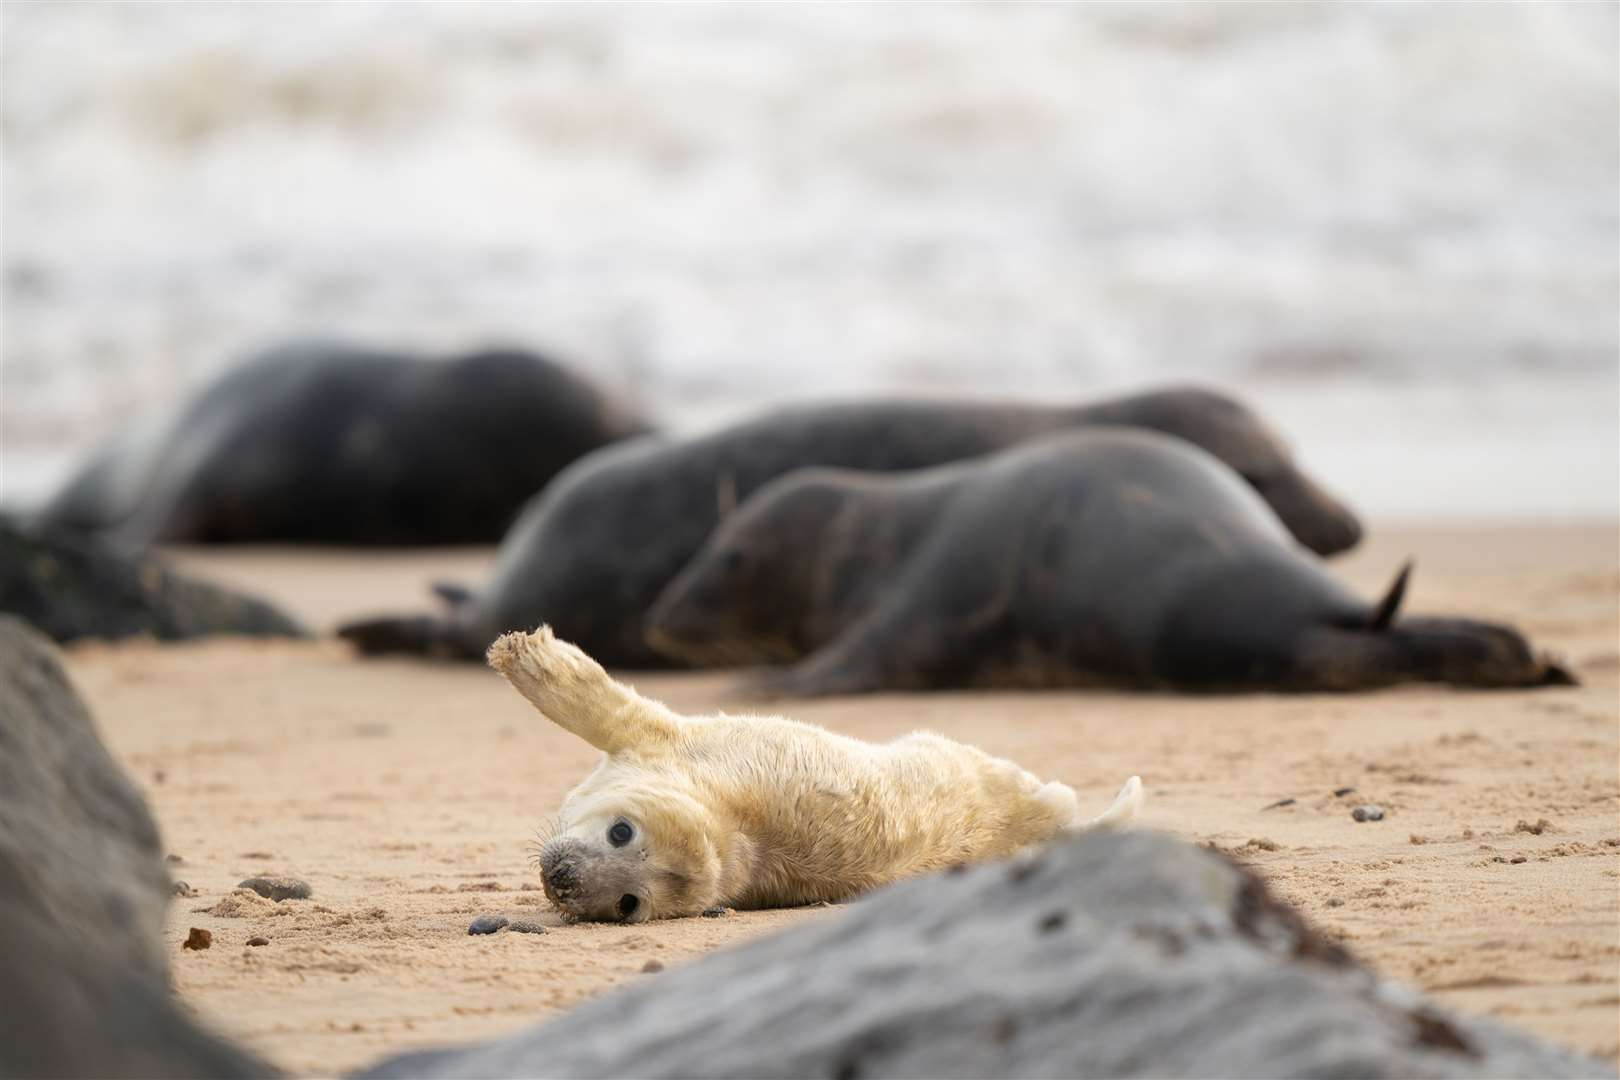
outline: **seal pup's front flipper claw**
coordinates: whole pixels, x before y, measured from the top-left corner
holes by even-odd
[[[1143,799],[1142,785],[1139,777],[1133,775],[1125,783],[1111,805],[1104,813],[1084,824],[1082,828],[1109,828],[1121,826],[1133,820],[1139,812]]]
[[[571,643],[557,639],[548,625],[542,625],[532,633],[514,632],[504,634],[489,647],[487,659],[529,702],[555,723],[609,754],[662,743],[677,735],[681,719],[657,701],[640,696],[633,689],[612,679],[596,661]]]

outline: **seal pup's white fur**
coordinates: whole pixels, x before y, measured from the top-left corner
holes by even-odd
[[[1105,814],[1084,822],[1073,790],[1060,782],[1043,782],[1015,764],[934,734],[920,731],[879,746],[781,717],[681,716],[612,679],[596,661],[543,626],[531,634],[507,633],[490,647],[487,658],[543,715],[606,753],[596,770],[568,795],[540,859],[547,894],[565,914],[580,918],[629,921],[696,914],[718,905],[757,908],[840,900],[909,875],[1009,853],[1068,829],[1117,825],[1134,817],[1141,800],[1141,782],[1133,775]]]

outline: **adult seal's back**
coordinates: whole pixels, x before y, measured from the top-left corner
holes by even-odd
[[[413,357],[342,344],[306,343],[273,348],[224,374],[167,424],[135,430],[104,448],[46,508],[44,523],[107,533],[126,543],[280,541],[362,545],[400,545],[489,542],[501,536],[525,501],[571,461],[608,443],[649,430],[646,424],[577,376],[543,357],[520,350],[489,350],[442,359]]]
[[[1147,426],[1199,445],[1231,466],[1268,501],[1301,541],[1321,552],[1335,552],[1353,546],[1361,532],[1352,514],[1298,471],[1282,442],[1253,413],[1226,397],[1198,389],[1172,389],[1074,407],[901,401],[791,408],[701,437],[679,440],[641,440],[594,454],[563,473],[524,513],[503,542],[493,578],[477,596],[450,590],[453,609],[444,617],[422,615],[364,620],[339,630],[365,653],[413,652],[475,659],[501,633],[547,623],[609,665],[642,666],[669,664],[643,640],[643,618],[658,595],[730,510],[764,484],[797,468],[824,466],[880,472],[923,468],[982,455],[1052,431],[1107,425]]]
[[[794,695],[960,686],[1029,687],[1096,684],[1183,689],[1353,690],[1421,679],[1477,686],[1531,686],[1572,682],[1566,671],[1537,657],[1513,629],[1463,618],[1395,618],[1407,579],[1404,571],[1381,604],[1368,604],[1338,584],[1317,558],[1295,545],[1269,508],[1225,465],[1195,446],[1147,430],[1105,429],[1055,435],[970,462],[883,477],[844,470],[802,470],[767,486],[721,526],[649,613],[649,640],[689,663],[737,665],[798,661],[759,680],[764,688]]]

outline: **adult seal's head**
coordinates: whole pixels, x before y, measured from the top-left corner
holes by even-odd
[[[664,590],[648,614],[643,633],[651,646],[698,667],[734,667],[790,663],[817,649],[885,589],[901,587],[893,571],[930,523],[928,495],[963,472],[961,465],[928,470],[930,480],[904,493],[882,479],[839,470],[805,469],[765,487],[722,522],[708,542]]]

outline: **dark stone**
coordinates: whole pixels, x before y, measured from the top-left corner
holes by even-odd
[[[313,895],[311,886],[302,880],[288,877],[255,877],[241,881],[236,888],[248,889],[265,898],[275,901],[309,899]]]
[[[485,914],[477,917],[469,924],[468,935],[483,935],[492,934],[509,925],[507,916],[495,914]]]
[[[643,965],[641,969],[642,973],[655,973],[665,971],[665,965],[660,961],[656,959],[649,959]]]
[[[195,927],[191,927],[187,937],[182,944],[182,949],[193,950],[205,950],[210,948],[212,944],[212,933],[208,930]]]
[[[0,1076],[236,1077],[273,1075],[272,1067],[199,1028],[171,998],[163,928],[171,890],[157,827],[138,793],[101,744],[89,714],[72,689],[52,645],[19,619],[0,615],[0,823]]]
[[[264,601],[180,576],[152,555],[129,556],[101,541],[63,529],[24,528],[16,520],[0,514],[0,611],[20,615],[59,643],[86,638],[115,639],[147,634],[162,640],[180,640],[222,633],[266,636],[307,637],[300,625]]]
[[[251,947],[260,947],[270,945],[270,939],[260,936],[255,936],[247,940],[246,944]]]
[[[1356,822],[1374,822],[1383,820],[1385,815],[1383,809],[1374,803],[1353,808],[1351,815]]]
[[[583,1077],[1173,1076],[1177,1075],[1422,1077],[1613,1076],[1604,1063],[1559,1049],[1489,1019],[1453,1016],[1409,989],[1383,980],[1314,929],[1249,872],[1224,857],[1164,836],[1143,832],[1095,832],[1056,840],[1036,857],[911,880],[872,895],[845,912],[709,957],[584,1005],[545,1025],[482,1046],[407,1055],[374,1066],[368,1077],[477,1077],[527,1075]],[[1061,913],[1060,933],[1032,933]]]

